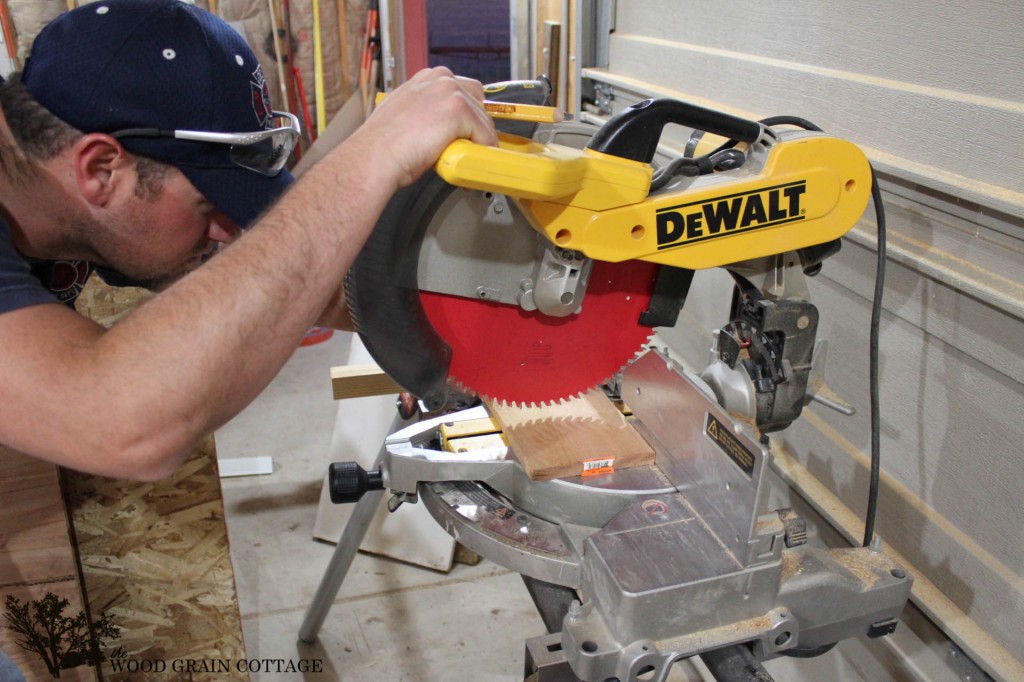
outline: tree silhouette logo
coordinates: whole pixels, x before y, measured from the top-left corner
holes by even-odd
[[[21,648],[39,655],[54,678],[60,678],[60,670],[73,668],[83,665],[96,665],[106,660],[102,652],[105,639],[118,639],[121,630],[105,614],[90,627],[85,613],[81,611],[72,616],[65,616],[64,611],[70,604],[69,600],[48,592],[42,599],[28,601],[23,606],[19,600],[8,594],[5,601],[7,626],[18,635],[16,642]]]

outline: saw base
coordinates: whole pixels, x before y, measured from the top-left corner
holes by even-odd
[[[386,468],[393,492],[415,489],[434,517],[453,537],[486,558],[531,578],[574,590],[578,598],[565,615],[558,640],[565,661],[579,680],[665,680],[675,660],[742,643],[760,660],[780,655],[808,655],[823,651],[842,638],[860,635],[876,636],[890,632],[909,595],[912,579],[886,555],[863,548],[832,550],[809,547],[793,512],[761,510],[768,452],[710,398],[700,384],[665,357],[652,350],[625,370],[620,390],[638,420],[638,429],[658,453],[655,465],[622,470],[603,477],[532,482],[506,451],[485,453],[472,462],[453,460],[453,453],[429,453],[430,423],[418,435],[402,432],[388,439]]]

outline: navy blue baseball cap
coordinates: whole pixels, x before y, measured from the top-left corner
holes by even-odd
[[[55,115],[84,133],[100,132],[114,134],[128,151],[176,166],[207,199],[237,225],[247,228],[294,180],[286,168],[273,176],[240,166],[230,144],[174,137],[174,130],[225,134],[256,133],[276,128],[269,93],[260,64],[242,37],[224,21],[204,10],[181,0],[101,0],[62,14],[44,28],[36,38],[21,79],[38,102]]]

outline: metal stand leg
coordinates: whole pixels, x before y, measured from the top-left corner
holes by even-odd
[[[564,619],[571,603],[578,598],[576,592],[571,588],[553,584],[522,574],[521,577],[549,633],[560,633],[562,628]]]
[[[526,639],[524,682],[581,682],[579,678],[574,674],[562,649],[560,631],[543,636]]]
[[[772,682],[773,678],[754,656],[749,646],[743,644],[740,644],[705,652],[699,655],[716,680],[720,682]]]
[[[366,492],[356,505],[334,552],[305,616],[298,635],[301,641],[311,644],[315,641],[345,578],[353,560],[383,497],[385,490]],[[412,421],[396,416],[388,434],[393,433]],[[374,469],[381,465],[387,448],[383,443],[373,465]]]

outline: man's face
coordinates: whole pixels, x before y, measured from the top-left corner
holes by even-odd
[[[212,254],[218,244],[231,242],[241,231],[221,213],[175,168],[171,167],[154,192],[138,192],[123,198],[124,204],[113,230],[103,230],[108,242],[98,249],[109,265],[129,278],[158,283],[166,286],[199,266],[205,257]]]

